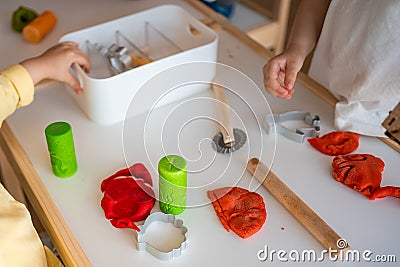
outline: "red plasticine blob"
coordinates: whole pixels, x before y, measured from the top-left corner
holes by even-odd
[[[214,190],[208,191],[207,196],[212,202],[215,211],[221,223],[228,232],[231,230],[241,237],[245,238],[249,237],[261,229],[266,219],[267,215],[263,198],[258,194],[239,187],[225,187]]]
[[[359,146],[359,142],[360,134],[349,132],[331,132],[321,137],[309,138],[308,141],[312,146],[322,153],[332,156],[343,155],[350,153],[356,150]]]
[[[332,164],[333,170],[332,174],[336,180],[353,189],[360,192],[366,196],[369,197],[375,190],[379,188],[382,178],[382,174],[385,164],[381,159],[369,154],[352,154],[350,155],[340,156],[336,156],[333,160]]]
[[[154,193],[151,187],[153,183],[150,174],[143,164],[137,163],[128,168],[120,170],[104,180],[101,185],[101,191],[105,193],[101,201],[101,207],[103,208],[106,218],[109,219],[112,225],[117,228],[131,228],[140,231],[134,222],[141,221],[147,218],[155,203]]]
[[[369,154],[350,154],[352,155],[336,156],[333,160],[332,165],[333,169],[332,173],[336,180],[353,189],[360,192],[366,196],[371,200],[374,200],[378,198],[383,198],[389,196],[400,198],[400,187],[392,186],[387,186],[381,187],[382,174],[385,164],[381,159]]]
[[[371,194],[369,198],[370,200],[374,200],[378,198],[383,198],[389,196],[393,197],[400,198],[400,187],[392,186],[385,186],[377,189]]]

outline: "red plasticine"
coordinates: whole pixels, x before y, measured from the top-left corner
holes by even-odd
[[[369,154],[350,154],[352,155],[336,156],[333,160],[332,165],[333,169],[332,174],[336,180],[353,189],[360,192],[366,196],[371,200],[374,200],[378,198],[383,198],[389,196],[400,198],[400,187],[392,186],[387,186],[381,187],[382,174],[385,164],[381,159]]]
[[[331,132],[321,137],[313,138],[309,138],[308,141],[312,146],[322,153],[332,156],[343,155],[350,153],[354,151],[358,148],[360,135],[356,133],[348,132]]]
[[[133,165],[130,167],[119,171],[104,180],[101,185],[101,191],[105,193],[101,201],[101,207],[103,208],[106,218],[109,219],[112,225],[117,228],[131,228],[140,231],[134,222],[141,221],[147,218],[155,203],[154,193],[152,189],[149,185],[152,185],[152,181],[151,176],[143,164],[138,163]]]
[[[349,155],[341,156],[336,156],[333,160],[332,164],[333,170],[332,172],[333,176],[336,180],[353,189],[360,192],[366,196],[369,197],[375,190],[379,188],[382,178],[382,174],[385,164],[381,159],[369,154],[353,154]]]
[[[374,200],[378,198],[383,198],[389,196],[400,198],[400,187],[392,186],[384,186],[386,187],[381,187],[377,189],[371,194],[369,198],[370,200]]]
[[[228,232],[231,230],[241,237],[246,238],[260,230],[266,219],[267,215],[263,198],[258,194],[239,187],[226,187],[208,191],[207,196],[212,202],[215,211],[221,223]]]
[[[153,184],[151,176],[148,171],[144,165],[140,163],[137,163],[128,168],[122,169],[118,171],[103,181],[101,185],[101,191],[104,192],[105,188],[109,182],[110,182],[117,177],[124,176],[134,176],[134,177],[143,179],[144,182],[150,184],[148,185],[153,186]]]

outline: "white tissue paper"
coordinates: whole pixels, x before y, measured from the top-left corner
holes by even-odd
[[[385,130],[381,124],[390,112],[400,101],[400,26],[400,1],[396,0],[375,1],[371,0],[333,0],[327,13],[319,41],[314,54],[309,74],[313,78],[340,97],[335,109],[335,127],[339,130],[356,132],[364,135],[375,136],[384,136]]]

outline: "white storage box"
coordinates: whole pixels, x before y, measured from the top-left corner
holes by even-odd
[[[69,87],[68,90],[91,120],[101,124],[111,124],[119,122],[125,119],[127,110],[133,98],[147,81],[167,69],[175,66],[193,62],[216,62],[218,38],[217,34],[180,7],[173,5],[163,5],[148,10],[64,35],[59,41],[76,41],[84,51],[88,53],[91,64],[91,73],[87,74],[79,67],[74,68],[84,90],[84,94],[76,95]],[[170,103],[185,98],[209,87],[204,81],[209,82],[215,77],[215,68],[193,68],[194,64],[188,64],[194,69],[187,71],[185,75],[176,74],[167,76],[168,82],[160,80],[153,90],[147,88],[148,100],[142,97],[141,101],[153,101],[159,98],[156,94],[161,94],[170,90],[169,86],[175,86],[192,81],[203,81],[189,86],[180,87],[179,91],[175,90],[161,101],[157,101],[156,107]],[[132,47],[137,47],[143,52],[155,60],[145,65],[130,69],[118,74],[111,74],[107,59],[99,57],[98,51],[93,51],[94,46],[108,47],[116,43],[129,49],[133,53],[138,52]],[[146,111],[144,107],[154,106],[152,102],[147,104],[137,110],[130,108],[129,116]]]

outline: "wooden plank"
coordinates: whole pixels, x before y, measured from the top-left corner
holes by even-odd
[[[220,25],[220,30],[225,30],[241,41],[262,56],[266,58],[270,58],[275,55],[270,51],[266,49],[260,44],[255,41],[249,36],[242,31],[230,22],[227,18],[216,12],[201,2],[197,0],[185,0],[185,1],[204,14],[207,18]]]
[[[26,195],[34,210],[41,220],[42,223],[59,253],[65,265],[73,267],[78,266],[91,266],[91,265],[86,255],[75,238],[66,222],[56,206],[37,173],[33,165],[12,131],[7,122],[3,122],[0,132],[0,144],[6,157],[11,165],[23,188]]]
[[[276,22],[272,22],[265,24],[265,25],[254,28],[247,31],[247,34],[256,41],[261,44],[267,49],[271,49],[275,48],[279,32],[279,24]]]
[[[253,158],[248,161],[246,169],[282,204],[319,242],[328,250],[334,249],[338,251],[342,249],[348,249],[351,247],[347,244],[345,248],[338,247],[337,241],[343,239],[320,217],[298,196],[282,181],[257,158]]]
[[[240,3],[267,17],[270,19],[275,19],[277,18],[277,14],[276,1],[271,1],[251,0],[240,0]]]
[[[338,100],[331,92],[314,80],[309,76],[303,72],[299,72],[296,80],[306,88],[315,94],[331,106],[335,106],[338,101]]]

